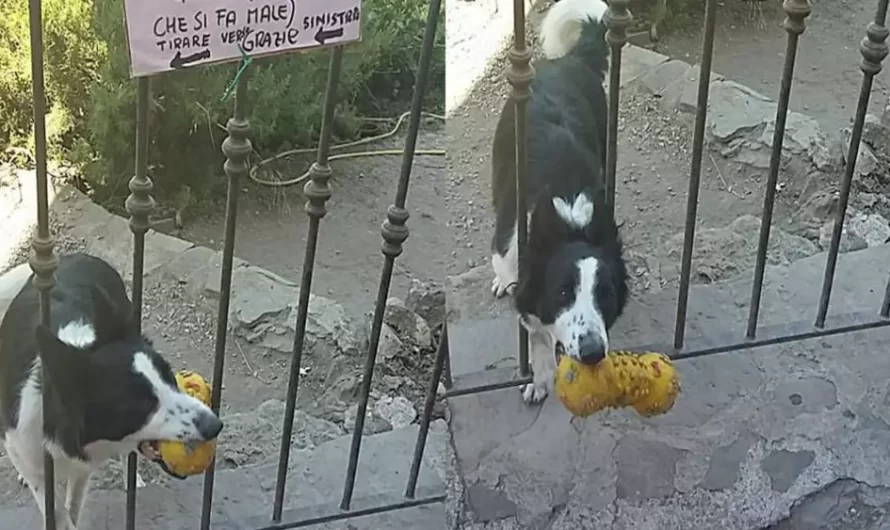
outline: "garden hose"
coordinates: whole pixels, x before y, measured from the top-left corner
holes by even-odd
[[[295,178],[279,181],[262,180],[255,174],[262,166],[291,155],[313,153],[318,148],[302,148],[284,151],[273,156],[262,160],[251,168],[249,172],[249,179],[260,185],[270,187],[287,187],[301,183],[310,178],[310,170]],[[401,115],[392,129],[385,133],[342,144],[332,146],[330,150],[335,150],[353,147],[385,139],[394,136],[410,113],[406,112]],[[337,154],[329,157],[328,161],[371,156],[404,155],[404,149],[392,149],[388,150],[362,151]],[[438,156],[445,156],[445,149],[417,149],[415,155]],[[424,112],[423,115],[444,121],[445,117],[440,115]]]

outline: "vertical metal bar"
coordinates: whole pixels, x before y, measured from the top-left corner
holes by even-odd
[[[409,130],[406,140],[398,187],[394,203],[388,208],[387,217],[382,226],[381,233],[384,242],[381,249],[384,256],[384,264],[382,268],[367,355],[364,369],[356,419],[351,442],[349,460],[340,508],[346,511],[350,508],[354,487],[368,402],[385,309],[395,260],[403,251],[402,245],[409,235],[406,225],[409,215],[405,207],[419,128],[424,96],[425,96],[440,11],[441,0],[430,0],[409,120]]]
[[[857,109],[847,154],[845,170],[840,192],[834,226],[823,279],[822,290],[815,323],[818,328],[824,327],[830,299],[842,231],[854,172],[859,152],[860,144],[874,77],[882,70],[882,62],[888,54],[888,46],[886,41],[890,32],[885,24],[888,7],[888,0],[880,0],[874,21],[868,25],[865,38],[861,41],[860,48],[862,59],[860,66],[863,76]]]
[[[220,275],[220,298],[218,306],[212,385],[211,409],[219,414],[223,382],[229,308],[231,295],[238,199],[242,179],[247,176],[249,169],[249,156],[252,151],[252,147],[249,137],[250,128],[247,97],[249,68],[246,68],[237,82],[233,117],[228,120],[226,127],[228,135],[222,144],[222,150],[226,157],[224,168],[227,178],[227,190],[225,232]],[[201,519],[200,530],[208,530],[210,526],[215,475],[215,458],[205,472],[203,488]]]
[[[714,42],[717,4],[716,0],[707,0],[706,4],[702,59],[700,67],[696,117],[695,121],[692,158],[688,189],[683,252],[681,266],[681,274],[677,304],[674,339],[674,348],[678,350],[682,348],[685,338],[685,329],[696,221],[704,142],[705,127],[708,111],[708,100]]]
[[[885,287],[885,292],[880,312],[880,315],[885,318],[890,317],[890,278],[888,278],[888,281]]]
[[[301,282],[286,400],[286,407],[281,439],[272,519],[275,523],[281,521],[292,437],[295,412],[306,325],[320,221],[327,214],[325,205],[332,193],[329,183],[332,173],[328,160],[332,127],[337,99],[337,89],[341,68],[343,51],[342,47],[336,47],[331,50],[325,96],[325,104],[316,162],[310,168],[310,180],[304,185],[304,193],[307,198],[305,210],[310,219],[303,262]]]
[[[51,291],[55,283],[55,272],[58,266],[58,259],[54,252],[54,242],[49,227],[49,206],[47,172],[46,126],[45,121],[46,107],[44,73],[43,49],[42,0],[29,0],[29,14],[31,53],[32,87],[35,151],[37,203],[37,231],[32,237],[32,245],[33,252],[30,258],[30,266],[35,275],[32,282],[39,292],[40,316],[42,324],[49,327],[51,323],[50,304]],[[44,517],[45,530],[56,530],[55,506],[56,502],[55,485],[54,461],[49,452],[44,451]],[[52,426],[48,424],[49,416],[44,414],[43,425],[44,432],[50,432]],[[49,410],[45,386],[42,398],[44,410]]]
[[[136,154],[134,175],[129,182],[130,193],[125,202],[126,209],[130,215],[129,224],[134,239],[132,269],[132,281],[133,323],[141,333],[142,321],[144,258],[145,235],[150,226],[149,217],[155,205],[152,195],[153,184],[147,173],[148,162],[150,77],[141,77],[137,79],[136,124]],[[126,492],[126,530],[135,530],[136,496],[136,488],[138,465],[136,454],[131,452],[127,457]]]
[[[515,148],[517,219],[516,227],[517,233],[517,263],[522,263],[526,252],[527,234],[527,177],[528,155],[528,102],[531,93],[529,88],[536,74],[530,63],[532,54],[526,42],[525,19],[525,0],[514,0],[513,6],[514,28],[514,43],[508,55],[511,65],[507,72],[506,77],[512,88],[510,95],[515,107],[514,119],[515,135]],[[519,361],[520,373],[524,378],[530,374],[528,343],[528,333],[524,326],[519,325]]]
[[[451,367],[450,348],[445,358],[444,362],[443,383],[446,389],[451,389],[453,386],[453,379]],[[443,326],[443,337],[446,332],[447,323]]]
[[[445,325],[441,335],[431,376],[426,396],[419,430],[416,441],[414,454],[407,484],[405,496],[414,499],[416,491],[416,487],[432,415],[437,397],[438,386],[442,375],[446,359],[450,353],[447,332],[447,325]]]
[[[787,15],[784,22],[784,28],[788,34],[784,65],[776,116],[768,178],[764,198],[759,239],[747,326],[746,337],[750,339],[755,338],[759,314],[766,260],[775,200],[777,179],[779,171],[787,116],[799,38],[805,30],[805,18],[812,12],[809,0],[784,0],[783,7]]]
[[[620,77],[622,50],[627,41],[627,35],[626,30],[634,20],[628,9],[629,0],[612,0],[604,18],[604,22],[608,29],[606,39],[611,48],[611,56],[609,90],[608,125],[607,132],[605,186],[606,196],[612,215],[615,209],[615,187],[617,167],[617,137],[619,106]]]

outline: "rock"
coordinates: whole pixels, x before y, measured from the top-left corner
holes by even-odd
[[[436,329],[445,322],[446,301],[444,287],[437,283],[432,282],[426,283],[413,279],[405,301],[406,306],[424,319],[432,329]]]
[[[890,126],[882,123],[881,119],[871,114],[867,114],[865,119],[862,136],[862,140],[872,147],[875,151],[884,154],[890,154]]]
[[[416,419],[417,414],[411,402],[406,398],[402,396],[393,397],[385,396],[375,402],[374,409],[376,415],[388,422],[394,430],[410,425]]]
[[[337,372],[330,374],[326,380],[328,383],[324,392],[318,400],[321,410],[328,411],[337,411],[342,412],[347,408],[349,404],[355,403],[359,394],[361,383],[361,374],[358,370],[347,373],[341,373]]]
[[[732,222],[729,226],[722,228],[703,229],[696,232],[693,262],[695,267],[693,274],[699,281],[710,282],[718,281],[727,277],[752,270],[755,265],[760,219],[750,215],[744,215]],[[774,226],[771,231],[766,263],[773,265],[785,265],[817,253],[819,249],[808,239],[790,234]],[[682,254],[684,233],[679,233],[671,238],[667,244],[669,255],[678,257]]]
[[[429,348],[432,344],[432,336],[430,327],[424,319],[406,306],[404,302],[394,297],[390,297],[387,301],[384,317],[384,322],[391,327],[402,340],[415,347],[423,349]]]
[[[732,488],[740,474],[741,466],[747,459],[749,450],[758,442],[758,437],[750,431],[743,431],[735,441],[725,446],[715,448],[710,458],[707,472],[700,485],[706,490],[715,491]]]
[[[876,213],[871,214],[860,213],[845,221],[849,231],[864,240],[867,245],[871,247],[885,244],[890,238],[890,223],[882,216]]]
[[[890,224],[885,218],[878,214],[867,214],[848,210],[842,233],[839,251],[843,253],[861,250],[868,247],[881,245],[890,240]],[[828,221],[821,227],[819,235],[819,244],[824,250],[829,248],[834,226],[834,221]]]
[[[761,466],[770,478],[771,486],[774,491],[785,492],[792,486],[797,478],[815,459],[815,453],[809,450],[799,451],[792,451],[780,450],[778,451],[773,451],[762,461]]]
[[[850,232],[849,228],[846,225],[842,230],[839,248],[840,253],[852,252],[864,249],[868,247],[867,243],[857,235]],[[827,222],[821,228],[819,232],[819,245],[824,250],[829,250],[832,235],[834,228],[834,222]]]
[[[879,166],[878,160],[873,150],[864,140],[860,145],[854,172],[854,179],[860,179],[869,175],[878,170]],[[840,133],[837,140],[841,143],[842,159],[843,164],[847,163],[848,152],[852,134],[851,128],[844,128]]]
[[[278,400],[267,400],[254,411],[229,415],[224,418],[225,428],[220,437],[218,460],[222,463],[221,467],[230,468],[261,463],[275,459],[273,455],[279,446],[286,403]],[[295,410],[292,446],[299,449],[310,449],[343,435],[345,431],[339,426],[329,421],[311,416],[300,410]]]
[[[381,417],[375,412],[375,408],[372,404],[369,398],[369,403],[366,412],[363,431],[363,435],[369,435],[390,431],[394,428],[389,422]],[[350,433],[354,431],[356,422],[358,407],[357,403],[350,406],[344,413],[344,427]]]
[[[291,354],[296,320],[299,289],[292,283],[260,268],[248,266],[237,268],[233,274],[233,284],[230,314],[230,326],[235,334],[267,348],[287,354]],[[358,353],[364,344],[363,338],[341,305],[330,299],[310,294],[304,351],[308,351],[321,341],[341,352],[349,354]]]
[[[409,349],[399,337],[395,330],[391,326],[384,322],[382,325],[380,337],[378,344],[377,355],[379,359],[386,361],[407,355]],[[370,336],[372,322],[368,322],[368,335]]]

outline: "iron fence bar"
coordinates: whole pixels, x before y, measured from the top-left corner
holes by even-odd
[[[447,495],[441,495],[428,496],[416,499],[406,499],[401,501],[359,509],[308,517],[289,522],[273,522],[273,524],[252,528],[252,530],[287,530],[358,518],[411,508],[419,507],[444,502]],[[228,530],[244,530],[245,526],[233,526],[229,525],[222,527]]]
[[[39,292],[40,320],[46,327],[51,326],[51,292],[55,282],[55,272],[58,266],[58,259],[54,252],[54,242],[49,227],[49,208],[47,166],[46,125],[45,120],[46,108],[43,51],[42,0],[29,0],[29,27],[30,33],[35,156],[36,189],[37,193],[37,232],[31,237],[33,253],[29,259],[31,268],[34,273],[33,284]],[[56,530],[55,505],[55,478],[54,459],[48,451],[44,451],[44,516],[45,530]],[[42,397],[42,405],[45,411],[49,409],[45,385]],[[48,423],[48,416],[44,415],[43,428],[46,433],[52,427]]]
[[[885,318],[890,317],[890,278],[888,278],[888,281],[885,287],[885,292],[880,311],[880,315]]]
[[[448,390],[445,395],[445,399],[467,395],[504,389],[531,383],[533,380],[531,376],[526,378],[514,379],[506,381],[491,383],[463,388],[458,387]]]
[[[453,378],[451,364],[450,347],[448,353],[445,358],[444,368],[443,375],[443,383],[446,389],[450,389],[453,385]],[[447,326],[447,322],[443,326],[443,336],[445,336]]]
[[[314,268],[320,221],[327,214],[325,205],[332,193],[329,183],[332,173],[328,160],[334,115],[337,99],[336,93],[342,64],[343,48],[338,46],[330,50],[328,74],[325,93],[325,103],[316,161],[310,166],[310,180],[303,186],[307,201],[304,208],[309,218],[309,223],[303,263],[287,392],[285,414],[282,431],[272,518],[273,522],[280,522],[283,508],[298,389],[310,295]]]
[[[890,319],[885,318],[875,319],[873,314],[855,313],[832,318],[840,324],[826,328],[815,328],[810,321],[798,321],[782,325],[761,327],[760,337],[753,340],[734,341],[722,343],[718,340],[702,338],[703,345],[686,351],[672,351],[663,344],[641,345],[629,350],[634,351],[662,351],[668,353],[673,361],[682,360],[794,342],[890,327]],[[446,399],[515,387],[529,383],[529,379],[515,379],[477,385],[462,387],[458,378],[456,387],[448,391],[445,396]],[[726,334],[730,341],[737,335]],[[717,345],[708,345],[716,341]]]
[[[674,349],[681,349],[684,343],[692,260],[700,183],[706,121],[708,112],[708,101],[714,43],[717,0],[706,0],[704,31],[697,100],[697,107],[694,131],[692,158],[688,188],[684,241],[681,268],[681,274],[678,294],[674,335]]]
[[[139,77],[137,81],[135,157],[134,175],[128,183],[130,193],[125,202],[126,211],[130,214],[129,226],[133,236],[132,277],[132,299],[133,323],[137,331],[141,334],[143,305],[145,235],[150,226],[149,217],[155,205],[152,195],[153,184],[147,173],[149,136],[149,115],[150,77]],[[136,490],[138,467],[137,455],[134,451],[127,455],[126,492],[126,513],[125,524],[127,530],[135,530]]]
[[[450,353],[447,332],[447,325],[444,325],[437,349],[436,357],[426,395],[419,429],[415,445],[415,449],[405,493],[405,497],[412,499],[415,497],[417,482],[424,452],[434,407],[437,399],[438,387],[442,375],[445,362]]]
[[[241,180],[248,175],[249,167],[249,156],[252,151],[252,145],[248,137],[250,130],[247,95],[249,74],[249,68],[244,68],[237,83],[233,116],[227,121],[226,128],[228,135],[222,144],[222,150],[226,158],[224,169],[227,179],[226,215],[224,233],[224,242],[220,268],[220,296],[217,315],[213,372],[211,386],[211,409],[218,414],[220,409],[223,384],[229,309],[231,297],[238,200]],[[209,530],[212,509],[216,459],[215,455],[204,474],[200,530]]]
[[[768,177],[764,197],[758,245],[746,333],[746,338],[753,339],[756,335],[761,299],[766,260],[776,194],[776,188],[781,159],[788,110],[799,39],[800,35],[805,31],[805,18],[811,13],[811,6],[808,0],[784,0],[783,7],[787,15],[783,24],[787,34],[787,41],[784,65],[776,114],[776,119]]]
[[[615,187],[617,167],[617,136],[620,95],[620,78],[622,58],[622,50],[627,41],[627,29],[633,21],[633,15],[628,11],[629,0],[612,0],[604,17],[604,21],[607,28],[606,39],[611,49],[611,58],[609,88],[608,124],[607,131],[605,189],[607,202],[612,214],[614,214],[616,191]]]
[[[510,64],[506,77],[512,88],[509,97],[514,105],[514,148],[516,175],[516,227],[518,272],[521,271],[527,245],[528,218],[527,214],[528,128],[528,101],[531,95],[530,86],[535,76],[535,70],[530,63],[532,54],[527,44],[526,31],[525,0],[514,0],[513,5],[514,35],[513,45],[507,54]],[[526,328],[520,324],[518,328],[518,350],[520,373],[525,376],[530,374],[528,334]]]
[[[863,129],[874,78],[882,69],[882,62],[888,54],[888,46],[886,41],[890,32],[885,24],[888,7],[888,0],[880,0],[874,20],[867,28],[866,37],[861,41],[860,48],[862,59],[860,65],[863,75],[855,119],[848,148],[845,169],[838,201],[838,205],[823,279],[821,295],[815,323],[818,328],[824,326],[830,300],[842,232],[855,168],[857,161]]]
[[[430,0],[409,119],[409,128],[406,140],[399,182],[394,204],[388,208],[387,217],[382,226],[381,233],[384,242],[381,249],[384,257],[368,349],[363,375],[357,413],[352,438],[345,482],[340,507],[344,510],[349,510],[353,494],[364,424],[380,336],[395,260],[403,251],[402,245],[410,234],[406,224],[410,214],[405,208],[424,99],[430,68],[441,4],[441,0]]]

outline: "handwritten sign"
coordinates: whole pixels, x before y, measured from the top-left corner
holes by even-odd
[[[239,45],[248,56],[256,57],[361,40],[361,0],[124,0],[125,16],[133,78],[194,66],[238,60],[242,57]]]

